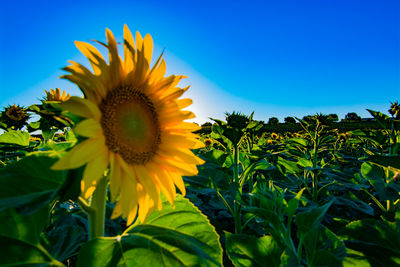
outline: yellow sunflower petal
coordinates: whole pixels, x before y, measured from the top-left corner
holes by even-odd
[[[106,29],[106,34],[108,43],[109,55],[109,65],[110,65],[109,69],[110,73],[109,82],[109,87],[112,88],[119,85],[121,81],[122,77],[121,60],[118,54],[117,45],[113,33],[108,29]]]
[[[107,64],[104,59],[102,55],[100,53],[94,46],[90,44],[85,42],[75,41],[75,44],[77,47],[82,53],[82,54],[86,56],[91,64],[92,67],[95,74],[98,75],[102,74],[103,70],[106,69]]]
[[[133,168],[135,173],[138,180],[143,186],[145,191],[149,194],[152,199],[154,199],[154,202],[158,204],[160,200],[159,196],[159,192],[157,192],[157,189],[154,182],[147,169],[142,165],[135,165]]]
[[[111,217],[111,219],[115,219],[122,215],[122,206],[121,201],[119,201],[115,204]]]
[[[191,164],[200,165],[204,163],[204,160],[201,159],[194,155],[190,150],[186,149],[181,149],[173,147],[163,147],[165,148],[160,148],[160,151],[158,151],[158,154],[164,157],[168,157],[169,155],[173,155],[179,159],[179,161],[187,162],[187,163]]]
[[[185,196],[186,192],[185,186],[181,175],[175,172],[170,172],[169,175],[170,177],[181,192],[182,195]]]
[[[94,118],[94,119],[99,121],[100,119],[101,114],[99,109],[96,105],[89,101],[89,100],[74,96],[72,96],[68,101],[60,103],[61,107],[79,116],[87,118]]]
[[[173,182],[164,171],[159,168],[160,167],[155,164],[150,163],[145,167],[149,169],[155,174],[155,179],[156,179],[161,191],[167,200],[172,206],[173,204],[175,199],[176,193],[175,186]]]
[[[103,151],[98,151],[98,156],[93,159],[93,160],[88,162],[85,168],[81,185],[81,190],[84,195],[84,198],[88,198],[92,193],[92,192],[86,190],[95,183],[96,185],[98,180],[104,177],[104,173],[107,168],[109,164],[109,157],[108,153],[105,148]]]
[[[127,25],[124,25],[124,31],[123,29],[124,35],[124,55],[125,73],[129,73],[134,70],[135,50],[135,45],[133,37]]]
[[[186,98],[184,99],[179,99],[177,102],[179,110],[180,109],[186,108],[187,107],[193,104],[193,103],[192,99]]]
[[[121,169],[115,158],[116,156],[112,153],[110,153],[110,188],[111,198],[111,202],[115,202],[119,193],[120,193],[121,183]]]
[[[152,38],[150,34],[146,34],[145,38],[144,39],[144,56],[149,66],[150,66],[153,52],[153,42]]]
[[[74,129],[74,132],[78,134],[79,135],[86,137],[93,137],[100,136],[102,133],[102,128],[99,122],[94,119],[90,118],[80,122]]]
[[[130,210],[127,216],[127,225],[130,225],[132,222],[133,224],[133,222],[137,215],[138,207],[137,205],[135,206],[131,209]]]
[[[198,174],[198,171],[195,165],[191,165],[184,162],[180,162],[172,159],[170,158],[164,158],[159,155],[155,155],[157,156],[154,156],[154,161],[159,164],[163,165],[177,172],[181,172],[183,176],[184,175],[192,176]]]
[[[84,141],[80,143],[73,148],[63,157],[52,166],[51,169],[56,170],[62,170],[76,168],[80,167],[84,165],[98,156],[98,151],[102,151],[104,148],[104,137],[97,138],[91,138]]]

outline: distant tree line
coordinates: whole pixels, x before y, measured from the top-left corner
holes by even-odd
[[[326,114],[319,113],[315,115],[307,115],[302,118],[303,121],[307,122],[311,122],[315,119],[318,119],[321,123],[325,124],[329,124],[331,122],[338,122],[339,118],[337,114],[330,114],[326,115]],[[362,118],[354,112],[350,112],[345,115],[345,118],[340,121],[342,122],[358,122],[362,120]],[[295,117],[294,117],[289,116],[284,118],[284,123],[287,124],[292,124],[297,123],[297,121]],[[276,117],[271,117],[270,119],[269,117],[267,124],[271,125],[275,125],[280,123],[278,118]]]

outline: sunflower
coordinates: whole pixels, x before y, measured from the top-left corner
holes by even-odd
[[[0,121],[7,125],[8,128],[22,129],[26,124],[27,126],[27,122],[30,116],[27,112],[26,108],[13,104],[15,105],[10,105],[4,109],[4,110],[1,114]]]
[[[400,119],[400,106],[398,102],[398,101],[391,103],[390,109],[387,111],[396,119]]]
[[[213,144],[213,140],[210,138],[206,138],[204,141],[204,145],[207,147],[211,146]]]
[[[61,77],[77,84],[86,97],[84,98],[73,96],[61,105],[70,112],[85,118],[74,129],[75,133],[86,138],[51,167],[58,170],[76,168],[86,164],[81,183],[82,197],[89,198],[108,169],[111,202],[117,201],[113,211],[112,218],[120,216],[127,218],[127,225],[131,224],[137,216],[142,223],[149,212],[156,208],[161,209],[160,192],[173,205],[176,194],[176,186],[183,195],[185,191],[182,175],[196,175],[198,171],[196,165],[204,163],[190,150],[204,146],[192,132],[200,129],[199,125],[184,121],[195,117],[193,113],[182,109],[192,104],[192,100],[179,98],[188,88],[180,88],[176,85],[185,77],[172,75],[165,78],[166,65],[161,55],[150,68],[153,46],[152,38],[148,33],[144,38],[136,31],[136,43],[129,29],[125,24],[124,29],[124,59],[119,57],[116,41],[111,31],[106,29],[107,44],[104,44],[110,54],[108,64],[96,48],[88,43],[76,41],[76,46],[88,59],[93,69],[93,73],[81,64],[70,61],[71,65],[64,68],[69,74]]]
[[[66,101],[70,98],[70,94],[65,94],[67,93],[63,90],[61,95],[61,90],[58,88],[54,89],[56,90],[50,89],[50,92],[43,90],[46,92],[46,96],[44,100],[45,101],[58,101],[62,102]]]
[[[278,139],[279,137],[279,135],[273,132],[272,134],[271,132],[271,138],[274,139]]]

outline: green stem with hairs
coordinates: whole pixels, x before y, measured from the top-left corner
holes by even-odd
[[[241,210],[240,203],[240,197],[241,189],[239,183],[239,145],[235,143],[234,148],[234,165],[233,180],[235,188],[234,207],[234,216],[235,232],[236,234],[240,234],[242,232],[241,223],[240,208]]]
[[[95,238],[104,236],[105,218],[106,197],[107,189],[107,177],[102,177],[104,178],[100,179],[93,194],[92,199],[90,203],[89,210],[88,208],[84,209],[88,215],[89,219],[89,240],[95,239]]]

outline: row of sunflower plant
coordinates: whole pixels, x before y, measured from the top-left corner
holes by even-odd
[[[224,262],[236,266],[396,266],[400,264],[400,214],[399,210],[400,192],[400,157],[397,150],[400,137],[399,105],[395,102],[389,110],[390,116],[380,112],[368,110],[381,126],[380,130],[361,129],[349,132],[340,132],[336,129],[331,129],[315,116],[308,122],[297,119],[303,130],[297,133],[286,133],[280,134],[263,132],[262,122],[254,121],[252,117],[237,113],[227,114],[226,121],[214,120],[211,133],[202,135],[208,146],[197,153],[207,162],[200,167],[199,175],[184,178],[189,185],[188,196],[208,216],[222,238],[225,256]]]
[[[152,60],[153,42],[150,35],[132,34],[125,25],[122,44],[118,44],[110,30],[106,30],[107,43],[97,42],[109,51],[107,61],[91,43],[75,42],[78,49],[88,58],[92,71],[75,61],[63,69],[69,73],[61,77],[77,84],[84,97],[72,96],[59,89],[50,90],[40,103],[25,107],[10,105],[0,114],[0,126],[4,131],[0,136],[0,217],[2,221],[0,227],[1,265],[12,266],[36,265],[65,266],[391,266],[400,265],[400,249],[399,176],[400,108],[397,102],[392,104],[388,114],[369,110],[382,129],[361,129],[349,132],[332,129],[317,115],[306,121],[298,119],[301,132],[265,133],[263,123],[239,112],[227,113],[225,121],[214,119],[211,134],[198,135],[199,126],[185,121],[195,116],[186,109],[193,101],[180,97],[189,89],[177,87],[183,76],[165,76],[166,65],[161,56]],[[118,54],[118,46],[122,47],[123,55]]]

